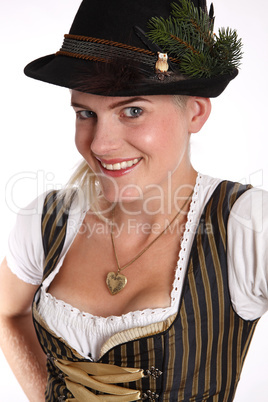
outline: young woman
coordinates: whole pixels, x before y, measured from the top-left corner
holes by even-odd
[[[267,236],[267,220],[264,215],[268,194],[262,193],[261,210],[259,193],[245,186],[208,177],[196,172],[189,161],[189,136],[200,130],[210,115],[210,97],[218,96],[236,75],[240,49],[239,41],[233,32],[223,32],[215,39],[213,35],[213,11],[207,14],[204,2],[183,2],[171,8],[169,2],[145,5],[138,1],[128,5],[117,1],[112,8],[110,1],[83,1],[63,46],[58,53],[37,60],[26,67],[25,73],[34,78],[70,88],[72,105],[76,114],[76,145],[84,160],[65,191],[45,193],[27,208],[36,211],[38,205],[43,204],[42,212],[28,216],[22,210],[9,240],[10,249],[0,271],[2,347],[14,371],[30,400],[43,400],[46,385],[46,400],[112,400],[116,401],[155,400],[172,401],[207,400],[232,401],[246,353],[258,319],[267,310],[267,257],[265,247]],[[152,20],[148,28],[147,22],[154,16],[168,18],[172,8],[174,21]],[[164,25],[164,32],[154,29]],[[35,336],[34,325],[42,350]],[[48,380],[45,368],[47,362]]]

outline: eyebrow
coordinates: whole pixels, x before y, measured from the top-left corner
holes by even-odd
[[[123,101],[117,102],[114,103],[109,106],[110,109],[113,109],[117,107],[123,106],[127,104],[139,101],[145,101],[151,103],[151,101],[145,98],[141,97],[137,96],[139,97],[135,97],[129,98]]]
[[[109,105],[109,109],[113,109],[117,107],[123,106],[127,104],[139,101],[143,101],[151,103],[151,101],[142,97],[132,97],[134,98],[129,98],[125,100],[113,103],[114,104]],[[85,105],[75,102],[71,101],[71,106],[85,109],[90,109],[89,105]]]
[[[71,101],[71,106],[74,107],[80,108],[87,109],[90,107],[82,104],[81,104]]]

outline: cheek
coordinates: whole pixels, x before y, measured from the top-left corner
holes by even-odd
[[[77,149],[82,155],[87,152],[90,148],[91,142],[91,137],[88,131],[84,128],[80,127],[76,127],[75,138],[75,144]]]
[[[161,143],[165,143],[165,136],[167,129],[168,126],[169,128],[168,119],[164,118],[160,118],[158,117],[157,121],[151,119],[147,122],[146,126],[143,126],[141,131],[140,132],[140,137],[144,146],[151,148],[149,149],[154,149],[159,147],[160,146],[161,148]]]
[[[173,113],[167,113],[165,117],[157,120],[157,125],[153,122],[147,126],[143,133],[143,140],[147,147],[154,151],[159,150],[163,153],[168,152],[178,152],[178,149],[186,142],[188,137],[188,133],[183,123],[183,119],[178,118],[178,116]]]

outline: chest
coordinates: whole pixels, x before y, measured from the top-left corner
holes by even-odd
[[[176,232],[163,237],[154,244],[141,256],[135,260],[135,256],[145,247],[142,241],[135,245],[132,239],[115,238],[115,242],[117,249],[118,259],[121,267],[134,259],[133,263],[121,272],[127,279],[127,283],[124,289],[116,295],[111,295],[106,284],[106,277],[109,272],[117,272],[117,264],[111,240],[110,233],[99,233],[93,234],[89,237],[84,234],[78,234],[65,257],[62,267],[52,282],[48,290],[53,296],[83,311],[98,316],[122,315],[131,311],[142,310],[149,308],[168,307],[170,303],[170,295],[175,275],[175,271],[179,254],[181,233]]]

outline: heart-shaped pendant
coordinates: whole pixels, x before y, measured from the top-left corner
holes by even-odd
[[[127,283],[127,279],[124,275],[119,273],[109,272],[107,275],[106,279],[106,283],[109,290],[112,295],[114,295],[118,293],[125,287]]]

